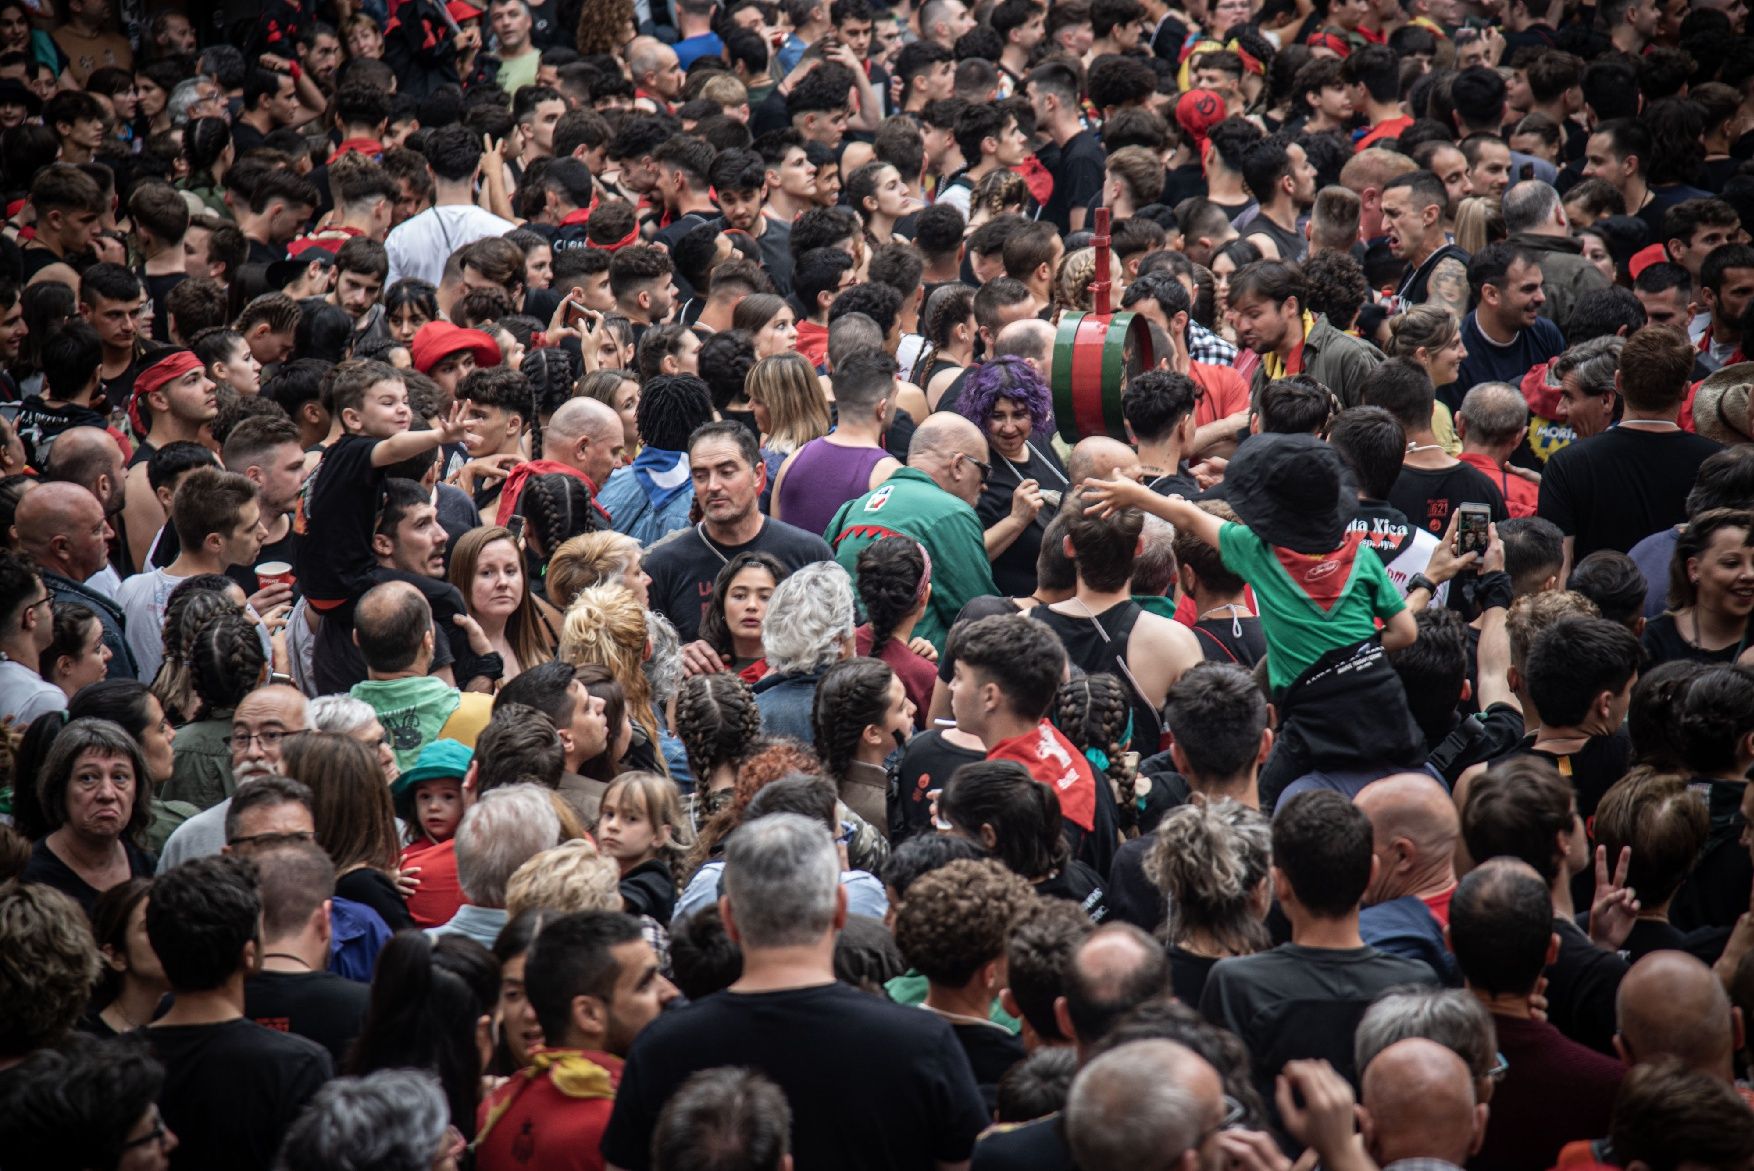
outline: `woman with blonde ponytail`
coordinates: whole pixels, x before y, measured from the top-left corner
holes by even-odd
[[[646,612],[630,589],[614,581],[605,581],[582,589],[567,610],[560,635],[558,658],[576,667],[595,665],[607,669],[624,691],[633,740],[621,765],[622,771],[637,770],[669,774],[654,747],[660,726],[654,707],[651,687],[642,666],[649,653],[650,643]],[[619,730],[610,728],[612,741]]]

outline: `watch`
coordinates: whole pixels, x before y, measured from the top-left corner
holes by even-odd
[[[1416,573],[1408,581],[1407,593],[1422,589],[1435,597],[1438,585],[1422,573]]]
[[[270,684],[294,686],[295,682],[291,675],[283,672],[271,672],[269,679]]]

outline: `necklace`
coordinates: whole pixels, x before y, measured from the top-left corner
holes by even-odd
[[[696,523],[695,530],[703,544],[725,565],[729,566],[729,560],[717,546],[706,535],[704,528],[704,521]]]
[[[1673,420],[1648,419],[1650,420],[1639,419],[1641,420],[1623,420],[1620,426],[1625,427],[1647,427],[1679,431],[1681,429],[1679,423]]]
[[[101,1020],[107,1018],[112,1015],[127,1027],[115,1030],[120,1034],[134,1031],[142,1027],[146,1022],[137,1021],[123,1011],[118,1000],[105,1007],[99,1014]]]
[[[1409,442],[1406,447],[1406,453],[1411,454],[1427,450],[1443,450],[1443,445],[1439,443],[1427,444],[1418,444]]]
[[[1205,621],[1209,616],[1227,611],[1231,619],[1233,637],[1241,638],[1243,632],[1240,622],[1241,617],[1246,616],[1246,608],[1237,603],[1227,603],[1198,614],[1195,621]]]
[[[307,970],[312,970],[312,965],[307,961],[301,957],[290,953],[280,952],[267,952],[263,954],[263,959],[276,958],[290,960],[299,964]]]

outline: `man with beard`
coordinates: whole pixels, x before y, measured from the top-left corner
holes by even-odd
[[[762,157],[751,150],[732,149],[720,153],[713,161],[710,176],[727,231],[740,232],[754,239],[760,248],[764,266],[780,295],[790,295],[792,262],[790,248],[791,222],[767,214],[768,169]]]
[[[294,515],[307,475],[306,462],[296,425],[283,416],[246,418],[227,437],[221,457],[227,470],[242,474],[257,486],[265,535],[256,565],[274,562],[296,565],[299,534],[295,531]],[[252,565],[234,565],[226,573],[249,594],[270,608],[291,600],[291,587],[281,581],[264,586]]]
[[[290,685],[270,684],[248,693],[239,703],[232,716],[231,775],[238,788],[279,772],[284,737],[308,728],[308,702],[303,693]],[[172,833],[159,857],[160,874],[191,858],[218,854],[227,846],[226,823],[233,798],[228,798],[188,819]]]
[[[587,1165],[576,1152],[596,1152],[613,1108],[614,1091],[635,1038],[677,996],[677,989],[659,972],[657,956],[644,937],[638,920],[621,912],[585,911],[546,921],[524,967],[525,990],[544,1039],[543,1060],[532,1076],[513,1078],[484,1103],[486,1123],[477,1135],[477,1164],[481,1171],[510,1171],[530,1165],[557,1166]],[[578,1086],[588,1082],[592,1089],[582,1094]]]
[[[1700,272],[1701,297],[1709,322],[1698,342],[1698,361],[1712,371],[1741,362],[1746,349],[1745,338],[1754,325],[1754,314],[1750,314],[1749,306],[1754,304],[1754,248],[1746,244],[1725,244],[1707,255]]]
[[[1262,260],[1244,267],[1231,279],[1230,308],[1236,322],[1237,341],[1262,356],[1250,392],[1256,397],[1273,380],[1295,374],[1308,374],[1333,392],[1344,406],[1359,403],[1363,382],[1383,357],[1373,345],[1344,333],[1322,316],[1305,311],[1309,292],[1300,268],[1282,261]]]
[[[703,521],[692,531],[652,549],[643,566],[651,578],[651,605],[672,620],[683,643],[694,643],[719,572],[728,562],[744,552],[764,552],[776,557],[789,572],[811,562],[831,560],[831,552],[821,537],[762,515],[757,505],[766,480],[765,467],[750,430],[735,422],[711,422],[695,430],[688,441],[687,457]],[[724,669],[717,654],[702,643],[686,649],[685,657],[710,671]]]

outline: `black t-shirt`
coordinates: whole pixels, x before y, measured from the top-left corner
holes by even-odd
[[[433,614],[434,654],[429,673],[451,665],[460,685],[465,685],[472,676],[476,657],[469,649],[467,636],[453,618],[466,612],[461,593],[446,580],[379,567],[372,575],[373,584],[400,580],[416,586],[424,595]],[[341,694],[368,677],[363,655],[352,637],[351,615],[337,614],[332,621],[325,617],[317,629],[313,659],[313,673],[318,694]]]
[[[755,1068],[779,1084],[792,1109],[792,1150],[798,1167],[853,1171],[924,1167],[967,1160],[976,1137],[989,1122],[969,1061],[948,1023],[929,1011],[880,1001],[841,983],[749,994],[726,991],[657,1017],[634,1040],[600,1147],[606,1162],[629,1171],[645,1171],[651,1164],[651,1137],[663,1106],[685,1079],[697,1071],[729,1065]]]
[[[1167,907],[1162,891],[1145,873],[1144,862],[1156,842],[1155,833],[1147,833],[1122,843],[1118,848],[1111,866],[1105,897],[1111,918],[1126,922],[1148,932],[1154,932],[1165,922]],[[1198,1000],[1188,1002],[1197,1005]]]
[[[1732,927],[1748,907],[1747,893],[1754,882],[1754,862],[1740,841],[1746,825],[1740,809],[1745,787],[1743,783],[1695,777],[1689,782],[1689,788],[1704,795],[1709,813],[1709,832],[1704,851],[1670,903],[1670,921],[1683,930]]]
[[[121,373],[112,378],[103,378],[100,371],[100,382],[98,394],[102,396],[104,409],[125,408],[132,398],[135,381],[141,367],[137,360],[131,362]],[[142,417],[145,422],[145,410],[142,406]],[[98,401],[94,395],[94,405]]]
[[[1208,187],[1202,166],[1197,161],[1166,171],[1165,185],[1159,201],[1171,207],[1185,199],[1206,194]]]
[[[952,1030],[968,1058],[987,1109],[995,1108],[998,1082],[1014,1066],[1027,1056],[1021,1041],[1006,1028],[988,1021],[951,1020]]]
[[[70,258],[64,258],[43,246],[30,246],[22,249],[21,254],[23,262],[23,278],[27,282],[40,271],[55,264],[70,263]]]
[[[992,451],[992,473],[984,485],[975,509],[983,530],[990,528],[1010,514],[1015,490],[1024,479],[1036,479],[1044,495],[1044,505],[1015,540],[991,564],[994,581],[1002,592],[1014,596],[1027,596],[1036,589],[1036,565],[1045,528],[1058,512],[1058,502],[1070,488],[1064,467],[1049,445],[1031,443],[1026,448],[1026,460],[1016,463]]]
[[[668,924],[672,918],[677,897],[675,882],[668,865],[661,860],[654,859],[637,866],[621,878],[619,888],[627,913],[635,915],[648,915],[661,924]]]
[[[1734,644],[1715,650],[1705,650],[1687,641],[1683,635],[1674,614],[1665,613],[1649,620],[1641,637],[1641,643],[1651,666],[1675,660],[1690,660],[1708,663],[1733,663],[1745,646]]]
[[[1070,214],[1073,207],[1088,208],[1100,197],[1106,165],[1106,158],[1097,135],[1092,130],[1084,129],[1067,141],[1060,150],[1057,161],[1048,165],[1054,181],[1054,189],[1039,218],[1055,225],[1064,233],[1070,230]]]
[[[248,978],[245,987],[245,1016],[270,1029],[310,1039],[327,1049],[336,1068],[344,1063],[349,1045],[360,1035],[370,998],[369,986],[326,971],[295,972],[261,971]]]
[[[1696,434],[1674,431],[1653,431],[1619,426],[1562,448],[1547,461],[1540,487],[1538,513],[1574,539],[1573,564],[1600,548],[1625,552],[1644,537],[1686,521],[1685,501],[1697,477],[1699,465],[1721,448],[1717,443]]]
[[[1611,1042],[1616,1030],[1616,999],[1618,987],[1629,966],[1621,956],[1596,945],[1584,930],[1563,916],[1554,916],[1554,931],[1560,938],[1559,954],[1546,971],[1550,1023],[1572,1040],[1605,1054],[1615,1055]]]
[[[1508,519],[1508,514],[1501,491],[1489,478],[1470,464],[1459,462],[1449,468],[1431,469],[1403,466],[1389,494],[1388,502],[1416,525],[1437,536],[1445,534],[1454,512],[1464,503],[1489,505],[1494,523]]]
[[[252,565],[233,565],[228,567],[224,573],[242,588],[248,597],[254,594],[262,587],[254,566],[279,561],[293,567],[298,566],[298,551],[301,539],[294,525],[289,525],[286,534],[277,541],[263,545]],[[174,533],[174,526],[167,526],[166,533],[167,538]]]
[[[319,603],[355,599],[372,586],[371,575],[376,565],[371,543],[385,471],[372,465],[372,454],[379,440],[363,435],[343,435],[327,448],[312,477],[307,499],[306,530],[309,539],[300,543],[296,577],[305,596]]]
[[[217,1024],[151,1027],[143,1033],[165,1070],[165,1082],[157,1101],[165,1124],[179,1139],[174,1164],[178,1171],[270,1171],[286,1131],[313,1095],[334,1075],[329,1053],[315,1041],[269,1029],[244,1018]]]
[[[141,275],[147,296],[153,307],[152,337],[156,342],[170,343],[168,310],[166,306],[166,298],[173,289],[188,278],[185,272],[155,275]]]
[[[1055,1114],[1016,1126],[998,1125],[985,1133],[975,1147],[970,1164],[970,1171],[1077,1171],[1065,1133],[1061,1114]]]
[[[652,608],[666,615],[675,626],[683,644],[696,640],[719,572],[740,553],[757,550],[774,556],[790,572],[812,562],[833,560],[832,552],[820,536],[767,517],[755,538],[740,546],[720,546],[707,537],[703,527],[687,528],[653,546],[642,565],[652,579],[649,591]]]
[[[90,916],[101,892],[92,887],[51,849],[46,837],[34,843],[25,867],[18,876],[20,882],[41,884],[58,890],[72,898]],[[129,863],[130,878],[149,878],[155,873],[157,860],[155,856],[140,849],[124,838],[122,844]]]
[[[1608,788],[1624,776],[1631,763],[1632,746],[1629,735],[1622,727],[1609,735],[1590,737],[1579,751],[1562,755],[1533,748],[1534,734],[1527,735],[1512,751],[1493,761],[1494,765],[1515,757],[1532,756],[1551,762],[1572,786],[1577,796],[1579,814],[1587,821],[1594,813],[1597,805]]]
[[[1264,237],[1272,241],[1278,251],[1280,259],[1289,262],[1301,261],[1308,248],[1308,241],[1294,230],[1286,230],[1263,214],[1250,222],[1243,234],[1243,239],[1250,240],[1255,237]]]
[[[27,461],[32,468],[42,471],[47,464],[53,441],[63,432],[75,427],[105,427],[108,421],[101,415],[87,407],[73,404],[58,404],[50,407],[41,396],[33,395],[0,410],[0,414],[10,422],[24,447]]]
[[[1083,861],[1072,857],[1055,875],[1035,885],[1040,896],[1059,898],[1075,903],[1095,922],[1104,922],[1109,914],[1102,878],[1097,871]]]
[[[1199,1004],[1209,975],[1220,957],[1199,956],[1178,946],[1169,946],[1168,951],[1172,988],[1176,998],[1191,1007]]]
[[[982,749],[960,747],[946,740],[944,729],[931,728],[911,738],[904,747],[899,763],[900,816],[905,828],[903,838],[931,831],[930,792],[944,788],[951,774],[962,765],[984,761],[987,755]]]
[[[1150,491],[1161,496],[1168,497],[1178,495],[1190,500],[1195,499],[1201,491],[1197,482],[1188,470],[1184,462],[1176,471],[1164,474],[1146,484]]]
[[[375,910],[392,932],[411,928],[415,926],[402,897],[389,877],[382,872],[369,867],[363,867],[338,877],[334,894]]]

